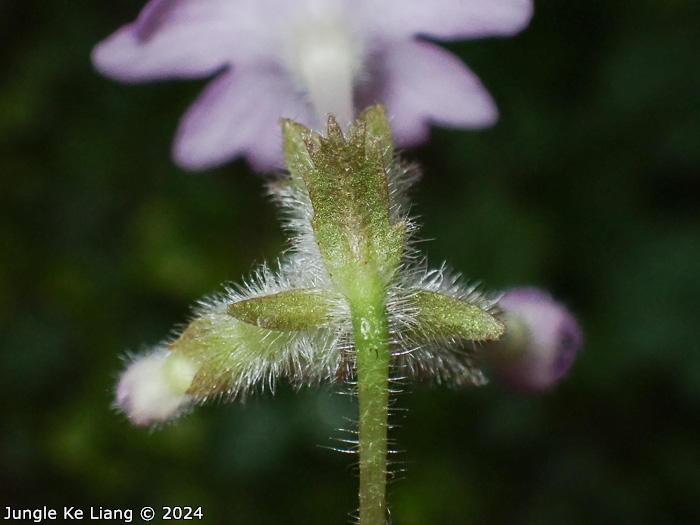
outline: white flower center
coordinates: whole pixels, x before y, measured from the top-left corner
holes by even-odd
[[[324,127],[328,114],[333,114],[341,126],[345,127],[354,120],[353,88],[355,80],[361,68],[362,40],[352,29],[347,20],[343,21],[340,16],[325,13],[320,16],[312,16],[302,19],[296,28],[291,49],[290,66],[294,76],[307,95],[314,109],[319,125]]]

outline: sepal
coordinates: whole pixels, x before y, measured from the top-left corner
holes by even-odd
[[[293,180],[301,178],[308,192],[314,212],[311,224],[320,253],[331,279],[337,290],[348,298],[365,296],[383,290],[394,276],[406,247],[407,223],[403,220],[392,220],[390,216],[390,200],[388,175],[393,159],[390,129],[383,108],[371,108],[362,114],[345,135],[332,115],[328,121],[327,137],[311,133],[306,127],[286,121],[283,125],[287,163]]]

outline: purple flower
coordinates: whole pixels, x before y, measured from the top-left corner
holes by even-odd
[[[498,306],[503,310],[506,333],[502,340],[490,347],[490,355],[495,374],[516,391],[535,392],[549,388],[566,375],[583,343],[583,337],[577,320],[567,309],[542,290],[530,287],[509,289],[499,301]]]
[[[183,117],[175,138],[174,157],[179,166],[190,169],[207,169],[243,155],[256,170],[268,170],[283,165],[279,118],[290,118],[317,130],[325,124],[327,114],[334,114],[342,125],[349,123],[357,112],[374,103],[383,103],[388,109],[396,144],[402,148],[426,140],[430,124],[461,128],[489,126],[498,118],[493,101],[476,76],[454,56],[425,39],[442,41],[510,35],[521,30],[530,20],[533,0],[150,0],[134,22],[125,26],[95,47],[92,58],[97,69],[108,77],[127,82],[214,76],[213,80]]]

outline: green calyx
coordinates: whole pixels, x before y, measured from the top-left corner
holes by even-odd
[[[327,137],[312,133],[308,128],[290,121],[283,121],[284,146],[287,165],[295,181],[301,180],[308,191],[314,214],[311,223],[319,249],[332,281],[339,291],[349,299],[366,296],[376,290],[385,288],[394,276],[406,244],[406,223],[400,220],[392,224],[389,211],[390,206],[387,174],[393,160],[393,152],[390,128],[384,109],[380,106],[374,106],[365,111],[345,134],[333,117],[329,117]]]
[[[505,326],[489,312],[494,302],[466,289],[446,270],[430,271],[415,265],[414,257],[404,257],[408,235],[415,230],[404,209],[404,190],[410,186],[413,174],[396,161],[388,122],[383,108],[378,106],[367,109],[349,129],[343,131],[331,116],[325,137],[291,121],[283,121],[284,147],[290,177],[271,186],[271,192],[285,210],[293,248],[278,262],[278,270],[260,269],[248,285],[202,302],[193,320],[168,347],[179,356],[195,364],[196,373],[186,391],[201,400],[211,396],[242,397],[259,388],[272,388],[282,378],[295,385],[311,385],[355,374],[360,391],[376,380],[376,391],[364,397],[387,401],[387,376],[392,366],[406,377],[429,377],[457,384],[479,384],[478,365],[471,351],[473,342],[500,339]],[[443,280],[452,284],[443,290],[438,282]]]

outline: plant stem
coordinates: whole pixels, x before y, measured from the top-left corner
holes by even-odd
[[[383,297],[366,301],[356,301],[352,306],[353,329],[356,353],[357,381],[359,404],[359,449],[360,477],[359,500],[360,525],[386,525],[387,432],[388,426],[388,406],[389,396],[388,381],[390,356],[387,315]]]

